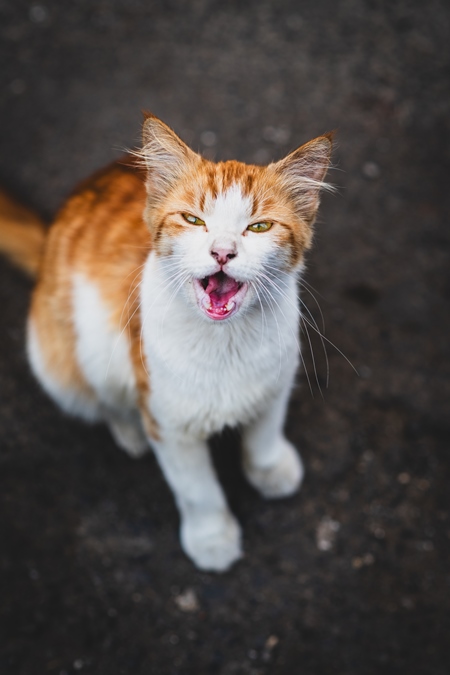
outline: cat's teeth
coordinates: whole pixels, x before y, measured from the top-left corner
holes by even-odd
[[[235,305],[234,301],[230,300],[225,306],[225,308],[227,311],[231,311],[234,307]]]

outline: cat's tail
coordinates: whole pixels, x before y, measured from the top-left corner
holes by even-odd
[[[0,252],[6,256],[29,275],[33,278],[37,276],[47,232],[46,224],[36,213],[19,203],[0,188]]]

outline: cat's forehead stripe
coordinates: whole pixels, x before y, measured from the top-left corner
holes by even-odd
[[[252,199],[248,196],[244,195],[240,183],[234,183],[224,191],[219,193],[212,204],[211,216],[215,217],[224,218],[228,220],[239,220],[243,218],[247,219],[251,216],[252,210]]]
[[[249,194],[253,189],[257,175],[260,168],[235,161],[228,161],[215,164],[208,163],[206,170],[206,187],[214,197],[220,192],[224,192],[233,185],[237,183],[241,185],[244,194]]]
[[[216,203],[223,204],[225,196],[229,205],[233,194],[233,203],[236,208],[238,196],[241,204],[241,213],[245,213],[246,217],[250,218],[255,215],[260,204],[257,194],[258,190],[258,179],[260,168],[243,164],[235,161],[230,161],[207,166],[206,181],[202,190],[198,196],[199,210],[205,213],[216,207]]]
[[[252,197],[252,207],[251,216],[253,217],[256,213],[258,211],[259,205],[259,201],[256,194],[253,194]]]

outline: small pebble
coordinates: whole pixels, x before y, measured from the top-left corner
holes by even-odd
[[[194,590],[192,588],[188,588],[183,592],[178,595],[174,598],[176,604],[181,611],[186,612],[194,612],[198,610],[199,606],[198,600]]]
[[[35,23],[41,23],[45,21],[48,15],[48,11],[44,6],[36,4],[37,5],[32,5],[29,11],[29,16],[31,21]]]
[[[401,472],[397,477],[398,482],[403,485],[408,485],[406,484],[410,483],[411,478],[410,474],[406,472]]]
[[[352,561],[352,567],[355,569],[359,569],[363,567],[364,566],[369,566],[373,564],[375,560],[373,554],[369,553],[366,554],[362,556],[353,557]]]
[[[378,178],[381,174],[380,167],[374,161],[368,161],[363,164],[362,171],[363,175],[367,178],[373,180]]]
[[[416,548],[419,550],[428,552],[434,550],[434,543],[428,540],[423,540],[425,541],[420,541],[416,543]]]
[[[373,531],[374,536],[378,539],[384,539],[385,537],[385,531],[383,528],[379,527],[375,527]]]
[[[417,481],[417,487],[422,491],[426,491],[430,486],[430,482],[426,479],[421,479]]]
[[[328,516],[324,516],[318,526],[316,532],[316,544],[320,551],[330,551],[335,542],[336,535],[340,528],[340,523],[332,519]]]
[[[267,662],[271,659],[273,650],[279,643],[279,638],[274,635],[270,635],[266,640],[262,654],[262,661]]]
[[[267,638],[265,645],[265,648],[271,650],[279,643],[279,639],[276,635],[272,635]]]

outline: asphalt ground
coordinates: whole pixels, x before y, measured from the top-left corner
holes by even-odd
[[[214,456],[231,504],[244,528],[246,558],[223,576],[197,572],[178,546],[178,512],[152,455],[136,463],[116,448],[106,429],[67,418],[47,399],[31,376],[24,352],[24,326],[32,284],[6,261],[0,261],[0,571],[0,673],[17,675],[130,674],[373,675],[383,673],[446,675],[449,671],[448,638],[450,626],[449,413],[449,248],[450,6],[438,0],[385,3],[374,0],[221,2],[76,1],[69,3],[0,0],[0,182],[49,219],[76,182],[139,142],[142,109],[151,109],[207,157],[266,163],[319,134],[336,129],[337,145],[329,178],[340,190],[324,199],[306,277],[322,309],[326,326],[329,378],[320,340],[312,334],[318,383],[306,334],[302,344],[312,392],[302,369],[290,405],[286,431],[301,452],[307,471],[300,495],[281,502],[263,502],[244,481],[239,466],[239,437],[230,431],[213,441]],[[322,321],[316,301],[306,289],[301,296],[318,323]]]

